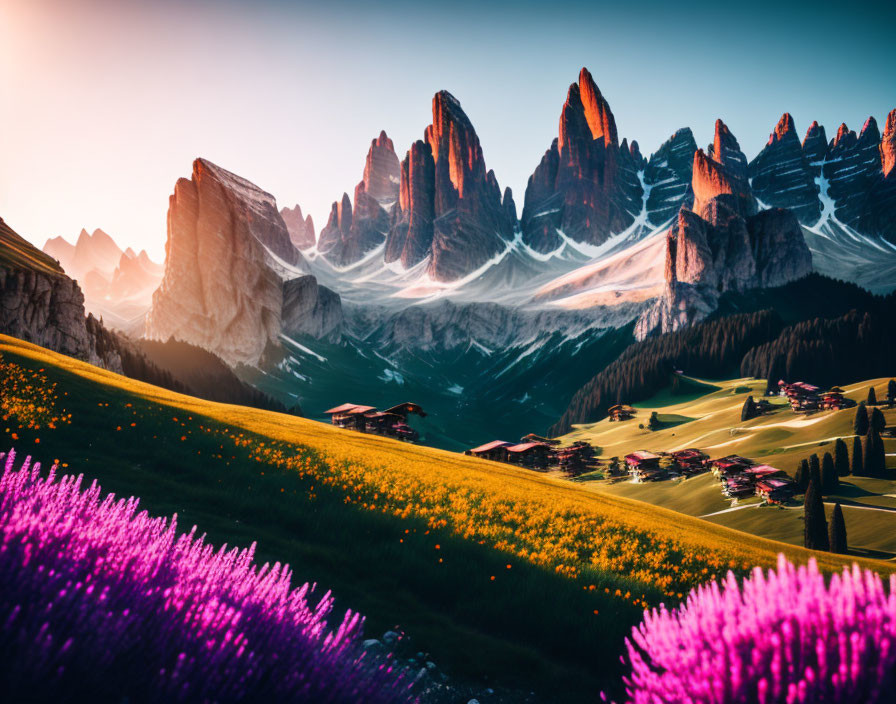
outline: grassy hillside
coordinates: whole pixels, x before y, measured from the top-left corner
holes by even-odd
[[[397,624],[413,636],[415,647],[431,653],[434,660],[454,677],[534,689],[559,702],[592,701],[598,689],[615,687],[623,638],[646,604],[674,601],[690,587],[730,568],[743,572],[754,565],[771,565],[780,550],[799,562],[808,559],[809,551],[757,538],[645,503],[595,492],[569,482],[455,454],[342,430],[288,415],[203,401],[138,382],[0,335],[3,434],[6,443],[100,481],[106,490],[142,497],[142,506],[157,515],[177,512],[182,526],[197,524],[213,541],[244,545],[257,539],[260,558],[289,561],[299,578],[319,581],[368,617],[368,633],[375,635]],[[819,554],[824,569],[837,569],[846,562],[837,556]],[[888,563],[863,561],[884,573],[894,569]]]
[[[851,450],[855,408],[804,415],[794,413],[783,398],[772,398],[776,411],[743,423],[740,419],[741,407],[749,393],[758,398],[764,393],[766,380],[737,379],[717,382],[686,380],[687,395],[675,396],[667,390],[635,407],[639,410],[634,420],[618,423],[607,420],[576,427],[567,440],[587,440],[600,447],[603,457],[620,456],[639,449],[668,451],[696,446],[714,457],[735,453],[770,464],[794,475],[800,460],[814,453],[832,452],[835,440],[842,436]],[[751,507],[731,511],[730,501],[720,493],[717,481],[709,474],[683,480],[640,484],[601,481],[582,483],[592,490],[606,494],[646,501],[749,533],[794,544],[802,544],[802,509],[758,506],[758,500],[741,501],[738,505]],[[826,500],[843,504],[850,544],[856,553],[888,558],[896,553],[896,471],[893,480],[849,476],[841,479],[841,489]],[[847,396],[858,402],[866,399],[869,386],[873,384],[879,398],[885,398],[887,377],[845,386]],[[895,467],[896,440],[884,439],[890,467]],[[663,425],[656,432],[646,429],[647,421],[654,410]],[[896,411],[881,407],[889,425],[896,424]],[[695,383],[705,390],[701,395],[693,394]]]
[[[44,253],[29,243],[16,233],[0,217],[0,265],[16,269],[30,269],[41,273],[52,274],[62,274],[63,270],[55,259]]]

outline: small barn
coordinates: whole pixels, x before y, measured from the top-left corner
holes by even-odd
[[[505,447],[508,462],[532,469],[547,469],[549,461],[550,449],[547,444],[539,442],[527,442]]]
[[[338,427],[363,431],[366,430],[366,421],[365,414],[372,411],[376,411],[374,407],[350,403],[345,403],[325,411],[325,414],[330,416],[332,424]]]

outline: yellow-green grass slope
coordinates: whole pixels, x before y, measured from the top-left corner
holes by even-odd
[[[802,562],[813,553],[788,545],[758,538],[643,502],[597,493],[566,481],[451,453],[343,430],[288,415],[204,401],[140,383],[9,337],[0,336],[0,356],[55,388],[56,403],[72,421],[26,428],[14,409],[0,426],[0,438],[47,461],[57,459],[120,495],[140,495],[143,507],[160,516],[177,512],[183,528],[196,523],[213,541],[244,545],[257,540],[260,558],[289,561],[301,579],[316,580],[340,596],[340,605],[366,613],[371,636],[398,624],[413,636],[415,645],[456,677],[552,692],[558,701],[593,701],[596,690],[618,684],[618,660],[624,635],[639,619],[643,604],[673,601],[690,586],[732,567],[742,571],[754,565],[771,566],[779,550]],[[835,555],[817,554],[823,569],[839,569],[847,561]],[[879,561],[858,560],[880,572],[890,572],[892,566]]]
[[[633,420],[578,425],[563,440],[587,440],[600,448],[602,458],[621,457],[635,450],[669,451],[694,447],[716,457],[735,453],[782,469],[793,476],[800,461],[812,454],[833,453],[836,438],[844,438],[851,453],[855,408],[802,414],[794,413],[784,398],[772,397],[773,412],[745,422],[740,421],[743,402],[751,393],[757,401],[765,390],[766,380],[738,379],[721,381],[693,381],[707,386],[708,394],[678,402],[668,391],[637,405],[637,414]],[[636,484],[626,481],[581,483],[592,490],[615,496],[639,499],[749,533],[797,545],[802,543],[802,509],[798,502],[789,507],[759,506],[759,499],[739,500],[737,510],[732,510],[731,500],[721,494],[717,480],[707,474],[683,480]],[[889,468],[893,469],[893,480],[849,476],[841,479],[841,489],[826,498],[829,506],[838,501],[843,505],[850,546],[855,554],[886,558],[896,555],[896,440],[884,439]],[[886,398],[887,377],[845,386],[846,396],[858,402],[866,399],[869,387],[874,386],[878,399]],[[888,425],[896,424],[896,410],[880,406]],[[657,412],[661,428],[653,432],[646,427],[652,412]]]
[[[54,275],[60,275],[64,273],[56,260],[41,251],[29,243],[15,232],[0,217],[0,266],[5,266],[16,269],[29,269],[40,273]]]

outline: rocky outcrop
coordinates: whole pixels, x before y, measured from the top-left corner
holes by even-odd
[[[292,244],[285,224],[277,209],[274,198],[251,183],[203,159],[194,161],[191,179],[179,178],[169,202],[165,274],[146,320],[146,337],[164,341],[172,337],[213,351],[229,363],[257,364],[268,344],[277,344],[283,299],[281,271],[285,265],[301,263],[302,257]]]
[[[505,248],[507,241],[513,237],[515,219],[502,201],[502,194],[494,173],[486,168],[481,145],[470,121],[457,100],[449,92],[441,91],[434,96],[432,105],[433,121],[425,130],[424,139],[413,144],[401,167],[399,202],[385,248],[386,262],[398,261],[405,267],[413,266],[428,258],[427,272],[431,278],[440,281],[452,281],[469,274]]]
[[[752,189],[757,198],[765,204],[790,209],[805,225],[814,225],[821,215],[821,207],[815,182],[815,174],[810,166],[811,160],[798,139],[793,119],[789,113],[785,113],[778,122],[765,147],[749,165]],[[819,127],[814,123],[807,134],[806,141],[821,141],[814,137]],[[818,144],[810,143],[810,150],[817,150]],[[817,158],[813,152],[812,158]]]
[[[285,223],[291,240],[294,246],[300,250],[305,250],[314,246],[316,239],[314,224],[311,215],[304,217],[300,206],[298,204],[291,208],[287,207],[282,209],[280,213]]]
[[[745,154],[741,151],[738,141],[727,126],[721,119],[717,119],[715,125],[714,140],[707,150],[708,155],[723,166],[729,174],[731,178],[743,183],[749,180],[748,164]]]
[[[335,265],[344,266],[357,262],[369,252],[383,244],[389,232],[391,221],[390,213],[399,197],[400,164],[394,151],[393,144],[383,130],[377,139],[372,140],[367,156],[362,179],[354,190],[354,206],[346,193],[340,201],[333,203],[327,224],[321,231],[317,250]]]
[[[385,259],[388,262],[398,261],[405,268],[409,268],[423,261],[430,253],[433,239],[435,214],[434,173],[434,162],[430,145],[418,139],[411,147],[401,164],[399,207],[397,211],[397,221],[390,231],[386,244]]]
[[[697,147],[692,131],[688,128],[683,128],[676,131],[649,159],[644,172],[644,180],[650,191],[646,203],[649,222],[654,225],[661,225],[675,216],[682,205],[690,206],[693,201],[691,186],[694,157]]]
[[[666,235],[665,289],[662,296],[637,322],[635,334],[640,340],[654,332],[670,332],[687,326],[706,317],[715,309],[721,293],[781,285],[812,272],[812,260],[798,220],[791,211],[778,208],[757,212],[748,183],[737,178],[737,165],[742,163],[739,159],[728,167],[698,150],[694,156],[693,177],[694,207],[680,209],[677,222]],[[720,154],[717,142],[712,151]]]
[[[279,346],[280,334],[285,329],[337,339],[341,324],[341,303],[338,296],[321,286],[303,270],[305,266],[302,256],[291,244],[285,222],[278,211],[273,197],[253,184],[205,160],[195,160],[191,179],[179,179],[169,200],[167,254],[164,279],[153,297],[153,304],[146,322],[146,338],[166,341],[172,338],[212,351],[229,364],[257,364]]]
[[[121,372],[121,362],[115,350],[106,350],[97,340],[103,331],[100,323],[92,317],[85,317],[84,297],[77,283],[63,272],[53,259],[46,256],[19,236],[0,218],[0,333],[10,335],[117,372]]]
[[[628,146],[620,147],[615,120],[607,102],[600,92],[588,70],[582,68],[578,82],[570,85],[560,118],[559,134],[528,181],[521,224],[524,241],[532,248],[542,252],[552,251],[562,243],[559,232],[576,241],[597,245],[627,228],[641,210],[643,191],[637,174],[641,165]]]
[[[738,213],[745,216],[753,214],[758,210],[747,180],[738,177],[738,171],[706,155],[701,149],[694,153],[691,187],[694,195],[692,210],[705,219],[712,219],[709,210],[712,200],[721,195],[730,195]]]
[[[883,176],[887,179],[896,168],[896,108],[888,114],[884,132],[881,139],[880,148],[881,161]]]
[[[308,275],[283,282],[283,304],[281,320],[281,328],[283,333],[289,336],[300,334],[307,334],[319,339],[338,340],[341,334],[343,323],[343,315],[340,296],[329,288],[319,285],[315,277]]]
[[[400,163],[395,151],[392,140],[387,137],[386,131],[381,131],[378,137],[372,141],[366,158],[362,182],[364,186],[364,191],[384,207],[389,208],[398,200],[400,181]]]

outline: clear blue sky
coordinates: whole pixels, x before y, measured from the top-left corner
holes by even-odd
[[[637,139],[647,155],[680,126],[691,126],[701,145],[710,141],[715,118],[724,118],[750,158],[761,148],[782,111],[792,112],[801,135],[815,118],[833,134],[841,121],[858,130],[869,114],[881,121],[896,104],[893,54],[894,3],[838,3],[836,7],[802,3],[648,2],[352,2],[337,0],[320,3],[212,0],[2,0],[0,14],[0,216],[38,245],[54,234],[74,238],[81,227],[106,229],[124,245],[147,248],[158,259],[164,243],[167,199],[178,177],[189,175],[192,158],[202,155],[272,191],[281,206],[299,202],[321,228],[331,202],[358,182],[369,140],[386,128],[401,157],[429,122],[432,93],[445,88],[458,97],[479,133],[487,162],[503,186],[510,185],[521,209],[526,180],[553,139],[566,90],[583,65],[588,66],[614,111],[621,136]]]

